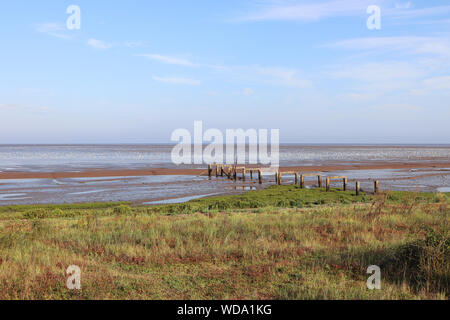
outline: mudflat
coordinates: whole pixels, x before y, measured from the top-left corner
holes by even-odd
[[[51,179],[74,178],[103,177],[119,177],[142,176],[175,175],[203,175],[207,174],[207,169],[196,169],[186,168],[181,169],[155,168],[149,169],[89,169],[77,172],[28,172],[16,171],[0,172],[0,179]],[[405,169],[450,168],[450,161],[445,162],[380,162],[369,164],[350,164],[340,165],[294,166],[283,166],[278,170],[285,171],[313,172],[318,171],[323,172],[345,170],[372,170],[395,169]]]

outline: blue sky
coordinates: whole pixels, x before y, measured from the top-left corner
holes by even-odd
[[[16,1],[2,3],[0,14],[0,143],[141,143],[168,142],[172,131],[178,128],[192,129],[194,120],[203,120],[205,128],[280,129],[281,142],[325,143],[450,143],[450,3],[446,1],[355,1],[351,0],[293,1],[74,1]],[[381,30],[370,30],[366,27],[367,7],[374,4],[381,8]],[[81,8],[81,30],[68,30],[66,8],[73,4]]]

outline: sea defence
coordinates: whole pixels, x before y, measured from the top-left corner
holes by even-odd
[[[245,181],[249,180],[252,181],[254,177],[254,173],[257,173],[258,177],[258,183],[263,184],[263,172],[270,172],[270,168],[238,166],[239,165],[212,164],[208,164],[208,176],[211,180],[214,174],[216,178],[225,177],[231,180],[237,181],[238,180]],[[331,191],[331,184],[333,180],[342,180],[342,189],[347,192],[348,188],[348,184],[349,180],[347,176],[324,176],[323,173],[317,172],[307,172],[309,173],[302,172],[281,170],[277,170],[273,173],[275,177],[274,184],[281,185],[283,180],[283,176],[294,176],[294,185],[298,185],[301,188],[305,188],[305,177],[316,177],[317,181],[317,187],[322,188],[322,181],[325,180],[325,187],[327,192]],[[356,195],[359,195],[361,191],[361,187],[360,181],[355,181],[355,191]],[[379,180],[373,180],[374,185],[373,192],[375,194],[379,192]],[[268,182],[273,182],[273,180],[269,180]]]

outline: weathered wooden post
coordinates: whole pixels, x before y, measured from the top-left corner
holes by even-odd
[[[262,171],[260,170],[258,170],[258,176],[259,184],[262,184]]]
[[[222,178],[224,175],[224,167],[225,166],[221,165],[221,174],[220,174]]]
[[[246,179],[246,169],[244,168],[245,169],[241,169],[243,170],[242,173],[242,180],[245,181]]]
[[[298,185],[299,181],[299,173],[295,173],[295,185]]]
[[[278,172],[276,172],[275,175],[275,181],[277,185],[278,183]]]
[[[327,192],[330,191],[330,179],[331,178],[327,177],[326,182],[326,190]]]
[[[322,184],[322,182],[321,175],[318,175],[318,187],[321,188]]]
[[[282,174],[280,171],[278,174],[278,185],[281,185],[282,183]]]
[[[237,178],[237,170],[238,169],[234,168],[233,177],[233,178],[236,182]]]
[[[212,166],[210,163],[208,166],[208,176],[211,180],[212,174]]]
[[[358,180],[356,183],[356,196],[359,196],[360,194],[360,183]]]
[[[301,175],[300,180],[300,188],[302,188],[303,190],[304,186],[304,175]]]
[[[253,180],[253,170],[250,170],[250,179]]]
[[[377,180],[375,181],[374,182],[374,192],[376,195],[379,191],[379,181]]]
[[[346,191],[347,191],[347,185],[348,179],[347,178],[343,178],[343,190]]]

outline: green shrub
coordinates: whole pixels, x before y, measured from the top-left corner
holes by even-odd
[[[114,208],[113,212],[116,214],[121,215],[128,215],[132,214],[132,210],[130,206],[126,205],[121,205],[119,206]]]
[[[48,216],[48,212],[44,209],[39,208],[35,209],[34,208],[29,210],[28,210],[23,214],[23,218],[28,219],[42,219],[47,217]]]
[[[448,297],[450,286],[450,238],[447,230],[437,231],[430,228],[426,228],[426,236],[424,240],[417,240],[401,246],[396,250],[393,255],[385,260],[382,267],[386,269],[386,274],[398,282],[406,280],[409,283],[418,291],[423,289],[438,292],[444,292]]]

